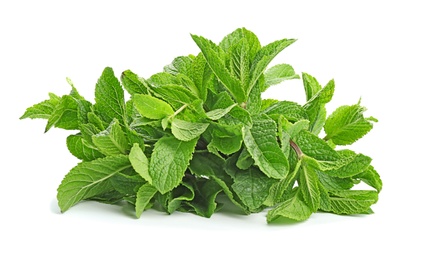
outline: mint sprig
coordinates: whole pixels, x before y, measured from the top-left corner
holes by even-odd
[[[137,218],[148,208],[156,208],[171,213],[175,211],[191,212],[208,218],[225,203],[231,203],[246,214],[268,210],[267,221],[272,222],[279,218],[287,218],[299,221],[306,220],[313,212],[322,211],[338,214],[365,214],[372,212],[370,206],[377,202],[382,183],[368,156],[346,149],[338,149],[338,146],[353,144],[371,130],[376,119],[364,116],[365,109],[360,103],[342,106],[328,116],[325,106],[333,97],[335,86],[333,79],[323,86],[311,75],[303,72],[302,77],[306,98],[305,105],[285,100],[263,99],[261,94],[273,85],[300,77],[289,64],[280,64],[267,68],[275,56],[296,40],[283,39],[262,46],[255,34],[243,27],[226,36],[219,45],[201,36],[190,35],[200,49],[200,54],[177,57],[161,72],[144,79],[129,70],[123,72],[119,80],[110,67],[104,70],[95,87],[95,104],[82,97],[69,79],[72,90],[68,95],[58,96],[51,93],[48,99],[28,108],[21,118],[39,118],[48,120],[45,132],[54,127],[76,131],[67,138],[67,147],[73,155],[82,161],[67,174],[58,188],[58,204],[62,212],[84,200],[93,200],[108,203],[123,201],[134,205]],[[361,182],[369,186],[364,190],[357,190],[356,185]],[[130,94],[131,98],[126,101],[124,89]]]

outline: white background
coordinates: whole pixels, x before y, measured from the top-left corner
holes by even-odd
[[[136,259],[152,257],[164,258],[238,259],[275,257],[289,259],[388,259],[429,259],[429,193],[429,102],[430,18],[425,1],[219,1],[95,1],[0,1],[1,167],[0,259],[52,259]],[[71,133],[57,128],[44,135],[45,120],[18,120],[27,107],[47,98],[47,93],[66,94],[70,90],[64,78],[70,77],[83,96],[92,101],[95,83],[105,66],[112,66],[118,77],[123,70],[130,69],[144,78],[158,72],[176,56],[199,53],[189,33],[201,35],[218,42],[237,27],[245,27],[255,32],[263,44],[282,38],[298,38],[297,42],[285,50],[273,63],[290,63],[298,73],[307,72],[319,79],[322,84],[333,78],[336,82],[336,94],[328,107],[330,112],[340,105],[356,103],[360,96],[370,115],[380,120],[369,134],[352,147],[370,156],[384,183],[378,204],[373,207],[375,214],[366,216],[340,216],[316,213],[307,221],[298,224],[266,225],[265,212],[249,216],[217,212],[211,219],[178,213],[168,215],[152,210],[143,213],[141,219],[135,219],[126,208],[87,202],[79,204],[61,215],[56,204],[56,189],[63,177],[77,162],[65,147],[65,137]],[[293,100],[303,104],[304,96],[300,79],[274,87],[266,93],[266,97]]]

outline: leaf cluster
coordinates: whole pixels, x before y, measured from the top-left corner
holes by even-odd
[[[202,36],[190,35],[202,52],[195,55],[177,57],[159,73],[145,79],[128,70],[123,72],[118,80],[111,68],[105,68],[95,87],[95,103],[91,102],[82,97],[69,79],[71,94],[60,96],[50,93],[48,99],[28,108],[21,118],[39,118],[48,120],[45,132],[53,127],[76,131],[67,138],[67,147],[73,155],[82,161],[66,175],[58,188],[58,204],[62,212],[84,200],[92,200],[112,204],[124,201],[134,206],[138,218],[147,208],[155,208],[170,213],[176,211],[191,212],[208,218],[225,203],[232,203],[246,215],[268,209],[267,221],[272,222],[279,218],[287,218],[299,221],[308,219],[313,212],[322,211],[338,214],[365,214],[371,212],[370,206],[377,202],[382,183],[368,156],[336,147],[353,144],[371,130],[376,118],[363,116],[365,109],[359,103],[340,107],[328,116],[325,105],[332,100],[335,84],[332,79],[324,87],[311,75],[304,73],[300,77],[288,63],[268,67],[275,56],[296,40],[282,39],[262,46],[255,34],[242,27],[226,36],[218,45]],[[306,104],[283,100],[263,99],[261,94],[271,86],[287,80],[303,79]],[[358,190],[354,186],[361,182],[366,183],[370,189]],[[125,99],[125,90],[131,96]],[[324,128],[325,137],[319,137]]]

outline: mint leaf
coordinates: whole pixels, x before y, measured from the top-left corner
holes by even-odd
[[[206,112],[206,116],[210,119],[213,120],[217,120],[223,117],[231,111],[236,105],[237,104],[233,104],[228,107],[223,109],[219,108],[220,109],[216,109]]]
[[[267,116],[255,116],[251,119],[253,120],[253,125],[251,128],[246,126],[243,129],[243,140],[256,165],[260,168],[261,171],[269,177],[277,179],[281,179],[285,177],[289,170],[289,163],[278,144],[276,139],[277,133],[277,127],[275,122]]]
[[[228,155],[232,154],[240,150],[243,140],[242,136],[241,127],[233,125],[233,126],[228,125],[216,124],[212,124],[211,140],[207,147],[209,151],[218,151]]]
[[[295,139],[295,141],[300,148],[303,153],[319,161],[336,161],[341,158],[336,151],[335,151],[325,142],[315,135],[309,132],[304,130],[299,133]]]
[[[319,208],[320,204],[320,198],[319,181],[318,176],[316,170],[313,165],[309,163],[305,156],[301,165],[301,169],[299,172],[299,189],[306,203],[311,211],[314,212]]]
[[[79,128],[78,111],[78,104],[76,99],[69,95],[65,95],[61,97],[61,98],[57,105],[56,105],[49,118],[45,130],[45,132],[49,131],[53,126],[64,129],[69,130],[74,130]]]
[[[148,92],[148,87],[145,81],[141,80],[136,74],[129,70],[125,70],[121,75],[121,82],[122,84],[129,94],[133,95],[134,94],[147,94]]]
[[[192,68],[193,60],[191,57],[187,56],[179,56],[181,57],[176,57],[172,62],[172,63],[164,67],[164,71],[173,75],[181,74],[190,75],[191,73]]]
[[[200,36],[192,35],[193,39],[198,46],[202,52],[207,62],[211,69],[218,79],[228,90],[236,100],[239,104],[245,101],[245,93],[240,81],[232,75],[230,73],[225,67],[224,58],[224,54],[222,50],[216,45],[212,42]]]
[[[383,184],[382,186],[382,181],[379,175],[372,165],[368,165],[370,166],[363,172],[355,176],[355,177],[359,179],[370,186],[374,188],[379,192],[381,191]]]
[[[307,205],[301,197],[301,193],[296,190],[291,198],[283,202],[278,205],[273,209],[268,212],[267,217],[267,222],[272,222],[281,217],[286,217],[284,218],[292,219],[298,221],[302,221],[308,219],[313,212]]]
[[[353,159],[347,164],[339,168],[331,170],[327,170],[323,172],[327,173],[325,174],[335,177],[343,178],[350,177],[354,176],[362,172],[366,171],[366,170],[369,166],[372,160],[371,158],[362,154],[355,154],[354,152],[350,151],[341,151],[340,154],[344,157],[348,157]]]
[[[71,154],[78,158],[79,159],[86,161],[90,161],[95,160],[95,159],[104,157],[104,155],[98,151],[99,150],[94,149],[86,144],[82,136],[83,135],[78,134],[76,135],[72,135],[68,136],[66,142],[67,142],[67,146]]]
[[[283,39],[271,43],[265,46],[258,51],[254,59],[253,59],[250,71],[251,77],[250,81],[249,88],[246,89],[246,93],[250,93],[251,90],[254,86],[266,68],[276,55],[278,54],[288,46],[295,42],[295,39]]]
[[[331,101],[334,91],[335,85],[333,80],[330,80],[324,88],[321,89],[311,97],[303,107],[307,114],[310,121],[310,131],[315,134],[319,134],[324,125],[326,117],[326,111],[325,104]],[[318,89],[318,85],[310,85],[312,86],[307,88],[305,84],[305,89],[310,89],[306,91],[312,92]]]
[[[350,190],[346,191],[341,191],[331,192],[330,199],[331,211],[337,214],[361,214],[367,212],[372,204],[376,203],[378,199],[378,193],[374,191]]]
[[[327,140],[331,140],[334,144],[341,145],[348,145],[353,143],[362,137],[370,131],[373,127],[372,121],[377,121],[373,118],[364,118],[363,114],[366,109],[358,104],[350,106],[342,106],[338,108],[328,117],[326,122],[324,126],[324,129],[327,135],[324,139]]]
[[[279,64],[270,68],[264,72],[265,82],[264,88],[262,89],[262,93],[263,92],[269,88],[270,86],[278,84],[286,80],[293,79],[299,79],[300,77],[298,74],[297,75],[291,65],[285,64]]]
[[[202,53],[198,54],[200,55],[197,55],[192,64],[191,70],[192,70],[191,74],[191,78],[192,78],[197,90],[198,90],[198,97],[204,101],[206,101],[208,89],[210,84],[211,83],[213,78],[213,74],[204,57]]]
[[[112,68],[106,67],[101,76],[97,82],[95,90],[95,108],[105,122],[110,122],[116,117],[121,123],[125,121],[125,109],[124,92],[118,80],[115,76]]]
[[[111,155],[126,154],[130,147],[127,138],[122,130],[118,120],[114,119],[107,129],[97,134],[92,136],[92,141],[95,146],[104,154],[108,156]]]
[[[57,197],[59,206],[62,212],[67,211],[72,206],[81,201],[109,191],[113,189],[109,181],[112,176],[131,167],[128,157],[124,155],[117,155],[98,159],[88,162],[82,162],[75,167],[65,176],[58,189]]]
[[[264,110],[263,112],[271,117],[276,120],[281,115],[283,116],[290,121],[294,122],[308,118],[306,111],[298,104],[294,102],[288,101],[277,101],[279,102],[275,103]]]
[[[306,73],[302,73],[302,78],[306,96],[306,101],[308,101],[313,97],[320,91],[321,91],[322,87],[316,79],[312,76]]]
[[[157,190],[155,187],[148,183],[146,183],[141,186],[138,191],[136,197],[136,202],[135,207],[136,217],[139,218],[144,210],[147,208],[150,203],[151,200],[157,192]]]
[[[179,209],[184,202],[192,201],[194,199],[195,195],[193,186],[192,186],[186,182],[182,182],[182,184],[173,190],[171,195],[173,198],[168,202],[167,207],[167,212],[170,214]]]
[[[203,123],[189,122],[175,118],[174,118],[171,124],[171,127],[172,133],[178,140],[185,141],[189,141],[199,137],[207,128],[209,125],[209,123]]]
[[[139,144],[135,143],[131,149],[130,151],[129,158],[131,164],[133,168],[141,177],[147,181],[147,182],[152,183],[152,179],[150,175],[149,174],[149,162],[146,156],[140,147]]]
[[[39,119],[49,119],[59,102],[60,102],[61,98],[52,93],[49,93],[50,99],[46,100],[34,105],[31,107],[27,108],[25,112],[20,118],[21,119],[29,118],[34,119],[38,118]]]
[[[134,106],[141,115],[147,118],[154,119],[161,119],[165,117],[173,114],[174,112],[172,108],[169,104],[162,100],[148,95],[139,94],[135,94],[133,97]]]
[[[187,142],[179,140],[171,136],[165,136],[156,141],[149,165],[149,173],[152,179],[152,183],[162,195],[163,194],[171,190],[179,185],[184,175],[195,148],[197,141],[197,139],[192,140]]]

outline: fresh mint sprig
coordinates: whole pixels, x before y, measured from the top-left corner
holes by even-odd
[[[279,218],[287,218],[299,221],[306,220],[313,212],[322,211],[338,214],[366,214],[372,212],[370,206],[377,202],[382,183],[368,156],[338,147],[356,142],[371,130],[376,118],[363,116],[366,109],[359,103],[340,107],[328,116],[325,106],[333,97],[335,86],[333,79],[323,86],[311,75],[303,72],[302,77],[306,98],[305,105],[285,100],[263,99],[261,94],[273,85],[300,77],[289,64],[280,64],[267,68],[274,57],[296,40],[282,39],[262,46],[255,34],[243,27],[226,36],[218,45],[202,36],[190,35],[201,50],[200,54],[177,57],[159,73],[145,79],[128,70],[123,72],[119,80],[109,66],[104,70],[95,87],[95,103],[85,100],[69,80],[72,89],[69,95],[60,96],[50,93],[48,99],[28,108],[21,118],[39,118],[48,120],[45,133],[53,127],[76,131],[67,138],[67,146],[71,153],[82,161],[67,174],[58,188],[58,204],[62,212],[84,200],[93,200],[108,203],[123,201],[134,205],[137,218],[148,208],[156,208],[171,213],[175,211],[191,212],[208,218],[225,203],[231,203],[247,214],[268,209],[267,221],[272,222]],[[367,183],[368,189],[357,191],[356,186],[360,182]],[[125,100],[124,89],[131,95],[129,100]]]

